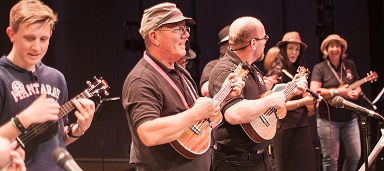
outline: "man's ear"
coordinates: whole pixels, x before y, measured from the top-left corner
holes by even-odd
[[[252,39],[251,42],[252,49],[255,50],[257,49],[256,43],[257,43],[255,39]]]
[[[159,46],[159,42],[158,35],[157,36],[156,31],[152,30],[151,30],[148,35],[148,37],[153,44],[158,47]]]
[[[15,32],[14,31],[11,27],[7,27],[6,29],[6,33],[8,36],[11,42],[14,42],[14,36]]]

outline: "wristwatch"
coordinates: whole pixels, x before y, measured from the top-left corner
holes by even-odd
[[[67,129],[67,133],[69,137],[73,138],[77,138],[81,137],[84,133],[83,131],[82,135],[78,136],[73,135],[72,131],[74,130],[72,130],[74,125],[76,124],[74,123],[73,123],[69,125]]]
[[[338,93],[338,91],[336,90],[334,90],[334,97],[339,96]]]

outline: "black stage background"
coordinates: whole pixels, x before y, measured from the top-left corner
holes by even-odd
[[[319,48],[321,42],[329,33],[338,33],[348,41],[348,57],[356,62],[360,76],[364,77],[369,71],[376,71],[379,76],[378,82],[362,84],[363,91],[372,100],[381,90],[384,86],[384,71],[381,66],[382,50],[384,46],[384,23],[383,0],[362,1],[358,0],[319,0],[315,1],[301,0],[278,1],[254,0],[233,1],[231,0],[191,1],[173,0],[185,15],[194,18],[198,25],[192,27],[191,37],[192,49],[196,51],[198,56],[190,65],[188,69],[197,81],[205,64],[210,60],[219,57],[217,32],[238,17],[247,15],[257,17],[264,23],[266,31],[270,38],[266,46],[266,51],[280,40],[285,32],[295,30],[300,32],[302,40],[310,46],[305,53],[307,66],[311,70],[321,59]],[[97,0],[89,1],[67,0],[45,0],[44,2],[53,8],[59,15],[59,21],[53,34],[48,53],[43,60],[45,64],[58,69],[64,73],[68,83],[69,97],[73,97],[86,88],[85,80],[93,81],[93,76],[101,76],[107,80],[111,88],[109,97],[121,97],[122,84],[126,76],[142,56],[142,40],[138,32],[140,20],[143,10],[161,1],[150,0]],[[95,122],[83,137],[68,147],[75,158],[91,158],[128,159],[129,153],[130,136],[125,114],[119,101],[114,110],[109,113],[106,120]],[[0,51],[1,55],[9,53],[11,45],[5,31],[8,24],[9,9],[17,0],[6,0],[0,2]],[[371,130],[372,135],[377,135],[377,127],[376,130]],[[258,63],[259,68],[263,69],[262,63]]]

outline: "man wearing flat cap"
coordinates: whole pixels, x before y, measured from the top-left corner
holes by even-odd
[[[361,146],[357,114],[351,110],[341,108],[337,108],[332,105],[327,105],[323,100],[318,107],[317,128],[322,154],[322,158],[323,170],[356,170],[358,166],[361,154]],[[311,78],[310,89],[314,91],[321,90],[321,96],[330,101],[336,96],[340,96],[356,103],[356,101],[362,91],[360,86],[353,88],[347,86],[361,79],[360,78],[353,60],[347,59],[345,54],[348,46],[346,40],[336,34],[331,34],[324,39],[321,45],[320,49],[323,54],[324,61],[321,62],[315,65],[313,69]],[[342,142],[345,148],[345,161],[342,169],[338,168],[338,160],[340,144]],[[332,131],[329,130],[331,126]]]
[[[136,170],[157,171],[174,170],[186,171],[191,170],[209,170],[210,164],[210,154],[199,147],[205,142],[209,145],[210,137],[210,120],[214,124],[218,124],[212,120],[217,116],[221,116],[219,112],[219,102],[210,98],[199,98],[196,93],[197,87],[190,75],[186,70],[175,62],[186,55],[185,43],[190,35],[189,33],[190,29],[186,24],[195,24],[193,19],[183,16],[182,12],[172,3],[161,3],[145,10],[142,18],[140,30],[139,31],[144,40],[146,48],[142,58],[128,75],[124,83],[122,94],[122,104],[125,110],[132,139],[130,159],[130,162],[135,165]],[[244,82],[238,79],[230,85],[234,87],[229,95],[235,96],[240,92]],[[186,132],[195,137],[188,140],[182,139]],[[209,130],[202,130],[202,125],[208,126]],[[194,148],[185,148],[190,146]],[[196,140],[200,142],[193,142]]]

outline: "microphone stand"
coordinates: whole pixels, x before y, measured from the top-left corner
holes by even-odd
[[[100,143],[101,153],[102,167],[102,171],[104,171],[104,153],[103,138],[104,127],[103,123],[104,123],[101,119],[101,134]],[[99,111],[99,109],[103,101],[102,102],[102,98],[103,97],[99,96],[99,102],[96,108],[95,113],[98,111]]]
[[[361,115],[361,126],[363,129],[363,133],[362,133],[364,140],[362,146],[363,148],[364,146],[363,152],[364,162],[367,163],[368,163],[368,152],[370,151],[368,138],[368,134],[367,117],[369,116]],[[362,91],[359,95],[362,99],[368,103],[372,108],[372,109],[376,111],[377,109],[376,105],[369,100]],[[368,171],[369,167],[369,165],[367,164],[363,166],[365,166],[365,170]]]
[[[104,130],[104,120],[107,120],[108,115],[106,114],[110,113],[114,113],[111,110],[115,109],[113,105],[114,103],[115,105],[117,101],[120,100],[120,97],[104,98],[104,99],[99,96],[100,97],[98,105],[96,106],[93,122],[97,122],[100,121],[101,123],[101,136],[100,141],[101,153],[102,167],[102,171],[104,171],[104,146],[103,142]]]
[[[362,143],[363,151],[362,149],[363,154],[363,158],[365,163],[368,163],[368,147],[367,130],[367,116],[363,115],[360,115],[361,122],[361,126],[363,130],[362,133],[363,139]],[[365,166],[365,171],[368,171],[369,168],[367,164]]]
[[[361,126],[363,130],[362,135],[364,139],[362,142],[363,152],[362,150],[363,154],[364,163],[366,163],[364,166],[365,167],[365,171],[368,171],[369,167],[368,162],[368,154],[370,150],[369,145],[368,134],[367,117],[369,116],[364,115],[360,115],[361,122]],[[363,92],[362,91],[359,95],[362,99],[368,103],[372,108],[372,109],[376,111],[377,109],[377,108],[374,103],[373,103],[367,98]],[[360,169],[361,170],[363,166]]]
[[[369,156],[368,160],[369,160],[367,164],[367,162],[365,163],[360,167],[359,171],[363,171],[363,168],[367,169],[366,168],[370,166],[371,166],[371,165],[375,160],[378,155],[383,148],[384,146],[384,129],[381,129],[381,133],[382,135],[378,142],[377,143],[373,150]]]
[[[367,98],[363,92],[362,92],[358,95],[372,106],[372,109],[376,111],[377,109],[376,105]]]

